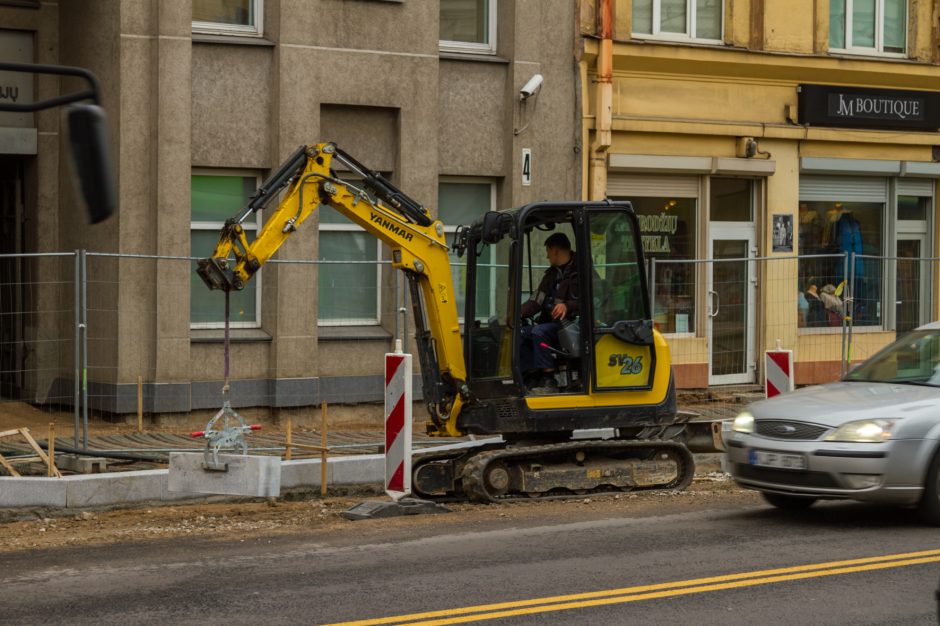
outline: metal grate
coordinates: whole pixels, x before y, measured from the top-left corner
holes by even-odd
[[[778,420],[758,420],[755,425],[756,427],[756,434],[766,437],[785,440],[800,440],[805,441],[816,440],[830,428],[801,422]]]

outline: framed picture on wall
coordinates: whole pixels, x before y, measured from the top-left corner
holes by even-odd
[[[789,214],[774,214],[772,222],[773,231],[772,236],[773,252],[793,252],[793,216]]]

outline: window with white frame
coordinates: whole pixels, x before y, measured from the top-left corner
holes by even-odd
[[[440,47],[443,51],[494,54],[496,50],[496,0],[440,0]]]
[[[191,257],[205,258],[211,255],[218,242],[225,220],[240,212],[256,189],[259,181],[257,175],[235,172],[215,171],[210,173],[204,172],[194,172],[191,179]],[[191,275],[191,328],[220,328],[224,326],[224,298],[220,291],[210,291],[196,273],[194,260]],[[244,290],[230,292],[230,325],[234,328],[258,328],[261,320],[259,301],[261,278],[259,271]],[[255,238],[260,224],[260,215],[256,214],[242,224],[249,242]]]
[[[830,25],[829,50],[863,54],[903,55],[906,51],[907,25],[907,0],[830,0]]]
[[[459,317],[463,322],[467,281],[466,269],[467,265],[467,257],[457,257],[453,249],[453,240],[457,227],[461,225],[468,225],[480,218],[488,211],[495,210],[495,185],[491,182],[479,180],[465,179],[458,181],[445,179],[440,182],[438,199],[439,217],[444,224],[447,242],[451,250],[449,254],[453,281]],[[492,255],[493,249],[488,247],[487,258],[478,258],[477,265],[476,311],[493,313],[493,296],[495,267]],[[470,254],[474,251],[468,250],[465,254]]]
[[[250,36],[262,36],[263,0],[192,0],[192,30],[197,33]]]
[[[723,11],[722,0],[633,0],[632,29],[633,35],[675,40],[691,40],[707,42],[720,42],[722,38],[722,27]]]
[[[321,205],[318,209],[320,226],[319,232],[318,301],[318,324],[324,326],[375,325],[379,324],[381,267],[380,260],[381,243],[374,237],[330,207]]]

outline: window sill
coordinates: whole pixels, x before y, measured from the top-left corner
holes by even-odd
[[[359,340],[388,341],[392,339],[392,334],[384,328],[380,326],[318,326],[318,339],[321,341],[342,341]]]
[[[193,43],[240,45],[266,47],[276,47],[276,43],[264,38],[252,35],[225,35],[198,33],[193,32],[192,37]]]
[[[273,337],[262,329],[250,328],[236,328],[229,331],[231,343],[266,342],[271,342]],[[224,341],[224,329],[191,329],[190,334],[190,339],[191,343],[220,343]]]
[[[830,56],[839,58],[880,60],[903,61],[909,60],[907,53],[882,52],[872,49],[836,49],[830,48],[828,52]]]
[[[439,58],[442,60],[480,62],[503,64],[509,65],[510,60],[502,57],[495,56],[491,54],[482,52],[478,53],[443,51],[439,51]]]

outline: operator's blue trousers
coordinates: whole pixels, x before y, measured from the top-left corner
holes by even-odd
[[[547,323],[530,326],[522,326],[521,331],[521,338],[520,363],[522,372],[527,372],[536,369],[542,370],[555,369],[555,363],[552,352],[539,344],[544,343],[556,349],[559,344],[558,337],[561,323],[554,321]]]

